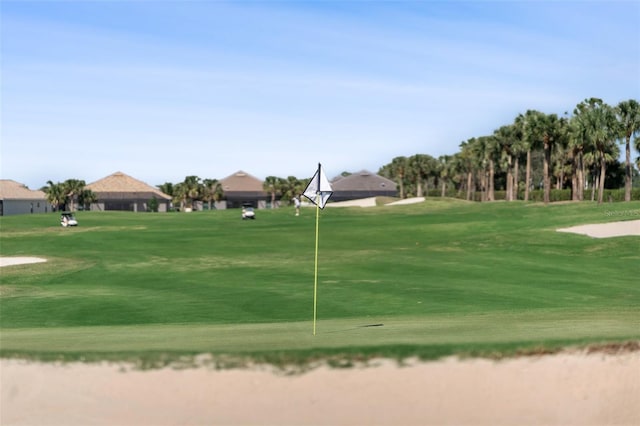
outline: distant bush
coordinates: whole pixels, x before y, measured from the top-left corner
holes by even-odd
[[[157,199],[155,196],[149,201],[148,206],[148,211],[153,212],[158,212],[159,204]]]
[[[603,199],[604,202],[623,202],[625,197],[625,189],[605,189]],[[640,200],[640,188],[632,188],[631,196],[631,200]]]
[[[571,201],[571,189],[563,189],[559,190],[555,189],[551,189],[549,196],[550,202],[565,201]],[[529,192],[529,200],[536,202],[544,202],[544,190],[534,190]],[[521,199],[524,199],[524,192],[523,190]]]

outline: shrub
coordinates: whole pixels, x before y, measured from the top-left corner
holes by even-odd
[[[625,189],[605,189],[603,195],[604,193],[603,200],[605,202],[623,202],[625,197]],[[640,188],[632,188],[631,196],[631,200],[640,200]]]
[[[153,212],[158,212],[158,201],[156,197],[155,196],[149,201],[148,206],[148,211]]]

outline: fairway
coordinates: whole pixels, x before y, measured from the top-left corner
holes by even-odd
[[[640,339],[639,237],[596,238],[556,232],[557,228],[639,217],[619,212],[640,213],[640,203],[542,205],[522,203],[469,203],[456,200],[429,200],[421,204],[365,208],[327,208],[321,212],[320,223],[317,336],[312,336],[315,211],[306,208],[295,218],[292,209],[258,210],[256,221],[242,221],[237,210],[161,214],[109,212],[78,212],[79,227],[67,230],[57,226],[56,214],[1,217],[1,256],[31,256],[47,258],[48,262],[1,268],[0,352],[3,357],[130,360],[174,359],[201,353],[244,357],[275,362],[302,362],[324,356],[435,358],[451,354],[490,355]]]

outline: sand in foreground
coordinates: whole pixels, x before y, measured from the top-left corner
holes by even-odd
[[[614,355],[570,353],[493,361],[480,359],[462,361],[452,358],[400,368],[390,361],[380,361],[376,367],[344,369],[319,368],[297,376],[278,375],[267,369],[231,370],[218,371],[207,368],[176,370],[168,368],[148,371],[123,371],[122,366],[102,364],[44,364],[5,359],[0,361],[1,387],[0,424],[5,425],[351,425],[517,425],[640,425],[640,351]]]

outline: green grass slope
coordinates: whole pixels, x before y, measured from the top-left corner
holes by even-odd
[[[291,209],[259,210],[255,221],[242,221],[237,210],[171,214],[104,212],[79,212],[80,227],[68,230],[57,226],[56,214],[0,217],[0,249],[2,256],[40,256],[50,260],[45,263],[1,268],[0,292],[0,355],[45,358],[123,359],[176,357],[201,353],[249,356],[260,359],[304,359],[341,354],[356,356],[433,357],[456,353],[490,353],[640,339],[640,239],[636,237],[597,239],[554,231],[557,227],[638,218],[640,203],[598,205],[587,203],[543,206],[520,203],[469,203],[453,200],[432,200],[416,205],[367,208],[327,208],[321,212],[317,336],[312,336],[315,209],[306,209],[296,218]]]

